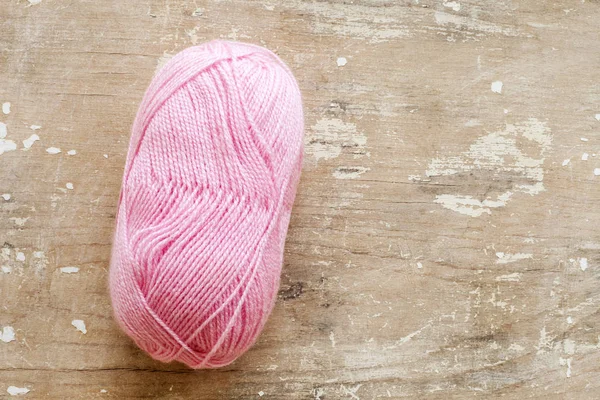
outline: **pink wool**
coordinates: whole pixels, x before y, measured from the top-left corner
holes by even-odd
[[[122,328],[139,346],[157,360],[168,362],[176,360],[195,368],[214,368],[229,364],[246,351],[256,340],[272,310],[278,289],[285,239],[302,163],[303,119],[300,91],[290,70],[275,54],[259,46],[225,41],[213,41],[182,51],[167,63],[154,78],[143,99],[133,126],[119,204],[110,271],[110,288],[115,316]]]

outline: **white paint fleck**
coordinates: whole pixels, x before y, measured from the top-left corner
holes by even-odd
[[[344,57],[340,57],[338,58],[337,59],[337,65],[338,67],[342,67],[346,65],[347,63],[347,59]]]
[[[36,131],[34,130],[38,130],[42,128],[42,126],[38,125],[32,125],[31,124],[30,129]]]
[[[8,265],[2,265],[0,268],[4,274],[10,274],[12,271],[12,267]]]
[[[580,258],[578,259],[580,268],[583,271],[587,270],[588,266],[588,259],[586,258]]]
[[[79,331],[83,333],[84,334],[88,333],[87,332],[86,326],[83,320],[75,319],[77,320],[73,320],[71,324]]]
[[[24,225],[27,221],[30,218],[28,217],[22,218],[16,217],[12,217],[8,219],[12,221],[18,226],[24,226]]]
[[[312,155],[317,162],[322,159],[327,160],[340,156],[343,148],[348,148],[352,150],[356,158],[366,154],[365,147],[367,140],[365,135],[357,132],[357,128],[355,124],[350,122],[345,122],[338,118],[324,118],[317,121],[311,128],[305,140],[305,149],[306,153]]]
[[[520,352],[526,349],[522,346],[516,343],[512,343],[508,348],[508,350],[510,350]]]
[[[37,251],[33,252],[34,259],[35,258],[36,258],[40,259],[45,257],[45,253],[42,251]]]
[[[522,274],[520,273],[513,273],[511,274],[503,275],[496,277],[495,281],[504,282],[518,282],[521,280]]]
[[[566,159],[562,162],[562,166],[567,166],[570,162],[571,160],[570,159]]]
[[[66,184],[66,188],[70,190],[73,190],[74,188],[73,183],[69,182],[67,183]]]
[[[25,150],[26,149],[30,149],[36,141],[40,140],[40,137],[36,134],[32,134],[30,137],[22,141]]]
[[[564,353],[571,355],[575,353],[576,349],[576,344],[573,340],[569,339],[565,339],[563,342],[563,349]]]
[[[27,1],[31,4],[29,5],[35,5],[41,3],[42,0],[29,0]]]
[[[538,346],[536,346],[537,352],[539,354],[544,353],[547,349],[549,350],[553,348],[553,342],[555,338],[555,336],[549,336],[545,326],[540,330],[540,337],[538,342]]]
[[[417,262],[417,267],[418,269],[422,269],[423,268],[423,264],[421,262]]]
[[[513,192],[506,192],[499,196],[497,200],[491,200],[487,199],[482,201],[475,199],[471,196],[445,194],[436,196],[434,202],[443,206],[443,207],[462,214],[474,217],[478,217],[485,213],[491,214],[491,209],[505,206],[508,201],[512,196]]]
[[[334,331],[330,332],[329,336],[330,342],[331,340],[332,347],[335,347],[336,344],[334,332],[332,332]]]
[[[17,146],[15,142],[11,140],[7,140],[3,139],[0,138],[0,155],[6,152],[12,151],[16,150]],[[1,127],[0,125],[0,129],[1,131]]]
[[[192,14],[193,17],[202,16],[204,12],[204,9],[202,8],[196,8]]]
[[[337,179],[355,179],[370,170],[370,168],[359,166],[355,167],[339,167],[334,171],[332,175]]]
[[[430,323],[421,328],[399,339],[394,345],[385,347],[385,349],[394,349],[405,344],[421,333],[425,329],[430,327]]]
[[[326,395],[324,389],[320,388],[317,388],[313,390],[314,398],[316,400],[322,400],[322,396]]]
[[[9,201],[11,198],[11,194],[7,193],[2,194],[1,196],[5,201]]]
[[[600,176],[600,168],[595,168],[594,171],[593,170],[595,176]]]
[[[16,260],[22,262],[23,262],[27,259],[26,258],[23,252],[17,252],[16,256]]]
[[[496,255],[498,259],[496,262],[498,264],[506,264],[516,262],[522,260],[528,259],[532,259],[533,255],[532,254],[522,253],[518,253],[512,254],[501,252],[496,252]]]
[[[583,161],[587,161],[589,157],[589,154],[587,153],[583,153],[581,159]]]
[[[104,158],[108,159],[108,155],[107,154],[103,154],[103,156]]]
[[[546,124],[532,117],[524,122],[517,124],[507,124],[504,130],[490,133],[477,139],[468,150],[457,156],[451,156],[433,159],[429,164],[426,173],[427,177],[449,176],[461,173],[477,176],[478,173],[485,172],[491,174],[506,172],[515,177],[521,177],[513,183],[511,190],[481,199],[465,194],[445,194],[437,195],[434,202],[440,204],[445,208],[474,217],[478,217],[484,214],[490,214],[493,208],[503,207],[513,198],[515,193],[519,192],[531,195],[535,195],[546,190],[543,184],[544,172],[543,165],[545,160],[544,155],[551,149],[552,137]],[[522,138],[529,140],[527,151],[521,149],[518,144],[523,143]]]
[[[567,323],[569,324],[573,324],[574,322],[573,318],[570,316],[568,316],[567,319]]]
[[[70,266],[72,267],[61,267],[60,270],[63,273],[69,274],[76,273],[80,270],[79,269],[78,267],[74,267]]]
[[[46,152],[50,154],[56,154],[61,153],[61,149],[59,148],[54,147],[50,147],[46,149]]]
[[[460,3],[453,1],[445,1],[443,4],[445,7],[450,8],[455,11],[460,11],[461,7]]]
[[[584,142],[588,142],[590,140],[588,138],[582,137],[579,139]]]
[[[598,121],[600,121],[600,112],[599,114],[595,114],[595,119]]]
[[[22,395],[27,394],[30,390],[29,388],[23,387],[10,386],[7,388],[7,392],[12,396]]]
[[[562,366],[567,366],[566,377],[569,378],[570,378],[572,374],[572,370],[571,366],[572,358],[565,359],[561,357],[559,359],[559,364]]]
[[[258,393],[259,397],[265,396],[264,395],[265,393],[263,391],[259,391]]]
[[[0,139],[2,139],[6,138],[7,134],[7,127],[5,123],[1,122],[0,123]]]
[[[71,150],[70,150],[66,153],[69,155],[76,155],[77,153],[77,151],[73,149]]]
[[[360,397],[356,394],[362,385],[363,384],[359,384],[353,387],[347,387],[343,384],[342,383],[341,388],[345,395],[350,395],[352,399],[356,400],[360,400]]]
[[[9,102],[4,102],[2,105],[2,112],[5,114],[9,114],[11,110],[11,103]]]
[[[492,81],[491,88],[492,92],[500,94],[501,92],[502,94],[503,82],[499,81],[494,81],[493,83]]]
[[[8,343],[15,340],[15,335],[14,328],[11,326],[4,326],[0,332],[0,340],[5,343]]]
[[[106,389],[102,389],[101,388],[100,393],[107,393],[107,390]]]

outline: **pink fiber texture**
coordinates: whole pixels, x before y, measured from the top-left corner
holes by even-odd
[[[213,368],[227,365],[244,353],[257,339],[273,307],[278,290],[284,244],[302,163],[303,117],[300,90],[290,70],[275,54],[259,46],[227,41],[212,41],[185,50],[173,57],[155,76],[142,101],[133,126],[119,204],[110,271],[110,289],[115,316],[122,329],[144,350],[156,359],[165,362],[177,360],[193,368]]]

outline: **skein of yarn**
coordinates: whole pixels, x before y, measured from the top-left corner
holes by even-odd
[[[119,202],[110,270],[110,290],[116,320],[137,345],[156,359],[165,362],[177,360],[193,368],[214,368],[230,364],[256,341],[273,307],[278,290],[285,238],[302,165],[303,117],[300,91],[290,70],[275,54],[259,46],[227,41],[212,41],[183,51],[172,58],[155,76],[142,101],[133,126]]]

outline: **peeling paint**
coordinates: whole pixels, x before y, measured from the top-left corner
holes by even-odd
[[[312,126],[305,140],[305,153],[313,156],[316,161],[332,159],[341,155],[343,149],[347,148],[352,150],[354,154],[359,156],[366,155],[365,146],[367,142],[367,138],[364,134],[357,132],[357,128],[355,124],[350,122],[345,122],[337,118],[322,118]]]
[[[15,396],[22,395],[26,394],[30,392],[30,389],[23,387],[10,386],[7,388],[7,392],[12,396]],[[30,0],[31,3],[32,0]],[[33,3],[36,4],[38,3]]]
[[[509,274],[496,277],[495,281],[508,282],[518,282],[521,280],[522,274],[520,273],[511,273],[513,274]]]
[[[477,139],[468,150],[460,155],[434,159],[430,162],[426,171],[427,177],[441,177],[467,173],[475,175],[484,171],[494,174],[505,172],[510,173],[516,177],[511,189],[485,199],[478,199],[468,194],[445,194],[437,195],[434,202],[446,208],[456,212],[474,217],[492,213],[492,209],[506,206],[508,202],[513,200],[517,192],[533,195],[545,191],[543,183],[545,154],[550,150],[552,141],[550,131],[546,124],[534,118],[519,124],[507,124],[504,130],[491,133]],[[523,139],[527,141],[529,148],[527,152],[518,146]],[[538,156],[530,155],[532,149]]]
[[[15,332],[13,327],[11,326],[4,326],[0,332],[0,341],[7,343],[11,342],[15,340]]]
[[[515,262],[527,259],[532,259],[533,255],[532,254],[520,253],[511,254],[502,252],[496,252],[496,255],[498,259],[496,262],[498,264],[506,264]]]
[[[40,137],[36,134],[32,134],[30,137],[22,141],[24,148],[24,150],[27,150],[31,148],[35,142],[40,140]]]
[[[79,331],[84,334],[88,333],[87,332],[86,326],[84,321],[79,319],[76,319],[71,322],[72,326],[76,328]]]

